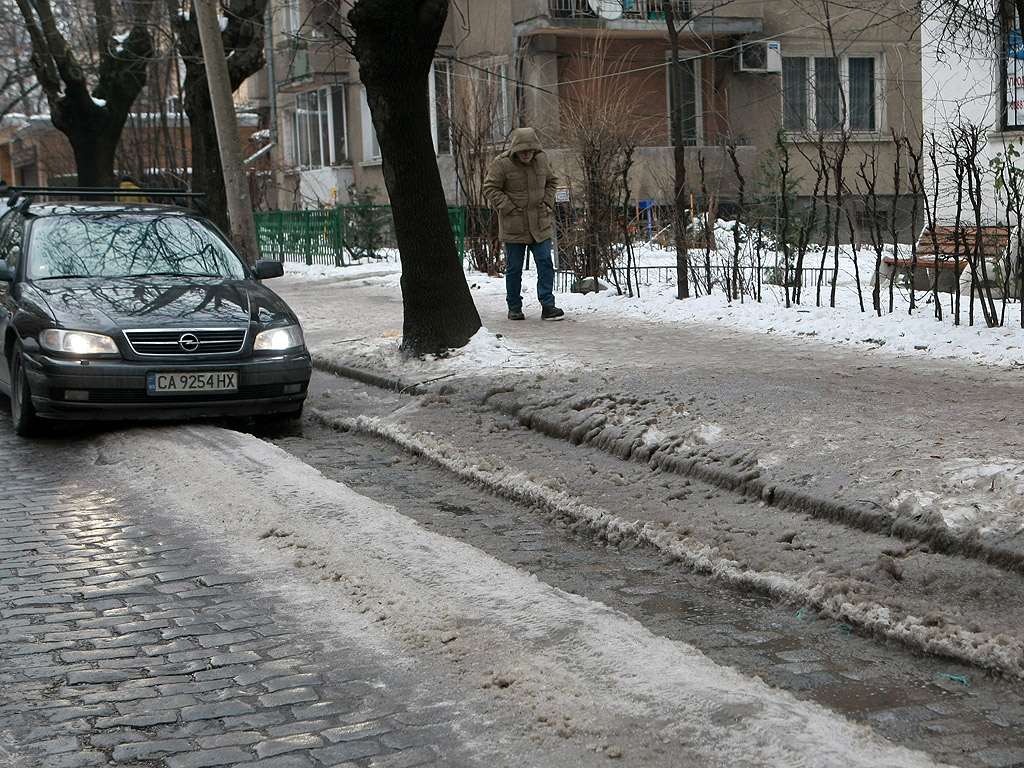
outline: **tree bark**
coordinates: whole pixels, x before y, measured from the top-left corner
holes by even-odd
[[[382,155],[382,169],[391,204],[402,265],[402,284],[404,317],[402,349],[417,356],[465,346],[481,325],[457,252],[431,136],[428,75],[448,9],[448,0],[357,0],[348,17],[355,31],[355,52]]]
[[[31,39],[33,69],[48,101],[53,125],[67,136],[73,148],[79,186],[113,186],[115,151],[132,105],[146,82],[149,63],[153,55],[153,45],[147,26],[154,0],[143,0],[133,7],[129,36],[122,43],[114,40],[112,11],[108,3],[96,3],[93,21],[98,35],[98,68],[94,75],[95,87],[91,91],[88,76],[61,31],[48,0],[16,0]]]
[[[689,280],[689,262],[686,215],[687,206],[686,184],[685,144],[683,135],[682,94],[681,86],[683,73],[679,60],[679,32],[675,25],[675,18],[672,3],[667,0],[663,0],[662,6],[670,41],[672,60],[669,65],[674,72],[669,78],[674,90],[674,95],[670,117],[673,146],[674,176],[675,241],[676,247],[677,299],[685,299],[690,297]]]

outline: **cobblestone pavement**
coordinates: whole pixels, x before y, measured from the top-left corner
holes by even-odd
[[[397,679],[362,650],[304,630],[285,607],[271,607],[254,587],[251,574],[233,573],[221,563],[211,543],[187,540],[172,530],[161,529],[159,515],[140,520],[130,506],[83,483],[73,443],[17,441],[6,420],[0,422],[0,448],[4,477],[0,485],[0,768],[74,768],[103,765],[160,766],[186,768],[226,765],[271,768],[315,768],[321,766],[366,766],[398,768],[432,764],[467,765],[452,735],[452,714],[447,706],[414,707],[414,675]]]

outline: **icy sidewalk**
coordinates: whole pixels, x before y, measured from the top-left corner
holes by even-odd
[[[689,645],[657,636],[618,611],[553,587],[465,543],[434,533],[394,510],[330,480],[283,451],[249,435],[201,426],[137,431],[100,437],[90,459],[97,474],[114,488],[129,488],[186,537],[214,548],[235,572],[260,575],[254,586],[285,615],[296,616],[296,630],[330,634],[346,653],[365,653],[378,673],[373,682],[383,690],[392,678],[419,693],[405,706],[446,712],[449,726],[460,734],[462,748],[480,765],[559,765],[574,768],[606,764],[609,757],[643,766],[923,766],[936,764],[929,756],[890,744],[866,727],[715,663]]]

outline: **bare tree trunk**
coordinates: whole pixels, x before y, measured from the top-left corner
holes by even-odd
[[[890,233],[894,257],[898,256],[898,249],[897,214],[903,182],[903,169],[902,160],[905,143],[903,139],[897,135],[893,130],[891,134],[894,143],[895,157],[895,164],[893,174],[893,201],[890,214]],[[912,287],[910,298],[909,314],[913,314],[915,307],[916,295]]]
[[[912,201],[910,230],[911,234],[911,262],[916,263],[918,255],[918,246],[920,206],[922,202],[927,206],[924,189],[924,180],[922,168],[922,161],[923,147],[916,148],[908,137],[904,136],[902,140],[906,149],[911,165],[908,180]],[[895,204],[892,214],[892,225],[894,244],[896,243],[896,220],[897,212]],[[911,292],[909,313],[913,313],[916,308],[916,294],[912,288]],[[893,291],[890,283],[890,314],[893,310]]]
[[[818,207],[820,193],[823,187],[827,188],[827,174],[823,168],[819,166],[816,170],[815,182],[811,197],[811,205],[802,220],[797,246],[796,264],[795,269],[796,275],[795,288],[795,303],[799,304],[802,300],[803,276],[804,261],[812,239],[818,228]]]
[[[957,192],[954,226],[954,251],[953,255],[955,272],[959,277],[959,262],[961,258],[970,261],[965,245],[963,235],[964,193],[964,185],[966,181],[966,165],[956,152],[954,146],[954,181]],[[961,297],[958,278],[954,295],[954,325],[960,325],[961,315]],[[969,325],[973,325],[973,298],[977,275],[976,271],[972,267],[969,303]],[[935,280],[937,293],[938,271],[937,268]]]
[[[968,164],[966,169],[968,184],[968,195],[972,210],[974,225],[974,242],[969,244],[973,278],[972,283],[977,285],[983,317],[988,327],[997,327],[998,321],[992,291],[991,283],[988,277],[988,254],[986,250],[987,242],[984,236],[982,217],[983,213],[983,170],[979,165],[984,145],[987,141],[986,129],[980,126],[964,126],[964,139],[968,150],[964,159]],[[973,310],[973,291],[972,293],[972,312]]]
[[[672,59],[669,65],[676,74],[670,80],[675,91],[670,118],[673,147],[674,169],[675,240],[676,249],[677,299],[689,298],[689,259],[686,229],[686,179],[685,144],[683,135],[681,89],[683,73],[679,60],[679,32],[675,25],[675,20],[673,4],[670,0],[663,0],[662,6],[670,41]]]
[[[86,72],[63,33],[48,0],[16,0],[32,42],[32,61],[36,76],[48,100],[53,125],[68,137],[74,151],[79,186],[112,186],[114,181],[114,164],[116,149],[132,104],[146,82],[148,66],[154,52],[148,26],[153,0],[142,0],[133,9],[132,18],[124,20],[131,32],[121,43],[114,40],[114,21],[109,3],[95,3],[93,21],[98,38],[96,86],[91,92]]]
[[[834,163],[834,171],[836,214],[834,226],[833,247],[833,269],[830,284],[830,299],[829,306],[833,308],[836,306],[836,295],[839,270],[839,262],[841,242],[841,216],[845,215],[850,226],[851,234],[853,229],[846,201],[846,186],[843,170],[849,144],[849,132],[844,129],[839,144],[839,148]],[[860,308],[863,312],[863,299],[860,295],[858,280],[858,295],[860,299]]]
[[[784,260],[784,270],[783,285],[786,301],[786,307],[790,308],[794,300],[799,304],[799,290],[802,268],[802,260],[794,262],[792,258],[792,246],[790,240],[790,200],[789,189],[790,167],[790,157],[783,133],[780,129],[775,138],[775,144],[778,152],[777,159],[779,173],[778,208],[781,221],[779,238]],[[790,283],[793,277],[797,286],[794,290]],[[791,278],[791,267],[794,273]]]
[[[884,246],[880,216],[881,212],[878,196],[878,175],[877,158],[872,154],[870,161],[866,158],[859,163],[857,175],[864,184],[864,194],[866,201],[866,211],[869,215],[869,221],[868,225],[870,241],[875,254],[874,265],[874,277],[871,288],[872,307],[877,316],[882,316],[881,299],[881,275],[884,252]],[[854,256],[856,264],[856,251]]]
[[[624,264],[628,297],[633,295],[632,269],[634,262],[634,250],[633,239],[629,230],[629,218],[625,213],[629,208],[631,193],[629,185],[629,172],[633,163],[634,146],[627,146],[622,149],[623,157],[622,162],[616,173],[617,182],[616,186],[620,194],[616,208],[624,212],[621,222],[621,232],[626,258]],[[636,296],[640,296],[640,283],[637,279]],[[622,292],[618,285],[620,295]]]
[[[441,353],[452,347],[462,347],[482,327],[457,252],[431,137],[428,74],[448,9],[448,0],[414,0],[398,3],[387,0],[357,0],[347,16],[355,31],[354,48],[382,155],[382,168],[392,207],[396,237],[403,267],[402,286],[404,313],[403,350],[413,354]]]
[[[815,306],[821,307],[821,293],[827,256],[833,232],[832,215],[832,206],[829,201],[830,183],[832,167],[825,143],[825,138],[820,132],[816,138],[816,145],[819,163],[819,172],[822,178],[822,184],[825,200],[825,223],[823,230],[825,236],[822,246],[822,252],[816,284]]]
[[[736,141],[731,137],[726,149],[733,168],[734,175],[737,181],[737,213],[735,217],[736,224],[733,228],[733,250],[732,259],[735,264],[739,265],[741,250],[741,233],[739,222],[746,220],[745,184],[746,180],[739,162]],[[761,292],[761,272],[759,263],[755,268],[753,279],[754,300],[760,302],[762,297]]]
[[[933,133],[930,137],[930,144],[928,152],[929,160],[933,183],[931,202],[925,206],[926,227],[931,234],[933,252],[938,260],[939,255],[937,233],[936,229],[937,223],[937,208],[939,196],[939,180],[937,140]],[[937,269],[936,278],[932,286],[932,293],[935,307],[936,319],[941,321],[943,317],[942,305],[938,294],[937,281]],[[916,264],[916,253],[911,261]],[[957,281],[960,275],[957,271]]]

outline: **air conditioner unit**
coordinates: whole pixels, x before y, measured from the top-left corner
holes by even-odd
[[[779,73],[782,69],[782,63],[781,50],[779,41],[754,41],[741,43],[737,54],[735,70],[739,72],[756,73]]]

